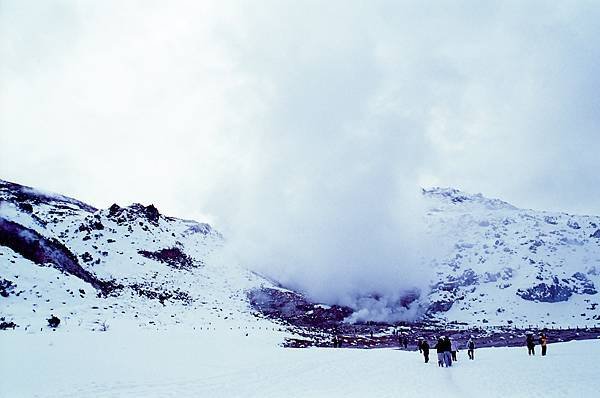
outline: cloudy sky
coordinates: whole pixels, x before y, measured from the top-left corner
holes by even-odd
[[[314,262],[316,269],[341,256],[355,267],[372,261],[360,253],[377,251],[377,263],[398,257],[397,238],[416,226],[407,220],[414,211],[419,186],[449,186],[506,200],[520,207],[600,215],[600,131],[600,6],[597,2],[449,1],[422,2],[382,1],[172,1],[37,1],[0,0],[0,178],[73,196],[99,207],[134,202],[155,203],[161,211],[176,216],[211,220],[224,231],[257,237],[252,245],[269,235],[283,238],[267,247],[272,254],[280,250],[300,263]],[[320,248],[308,259],[303,249],[289,251],[290,240]],[[364,234],[377,237],[365,244]]]

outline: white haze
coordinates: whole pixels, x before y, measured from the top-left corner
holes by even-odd
[[[599,8],[594,2],[437,2],[422,6],[421,2],[275,1],[248,2],[52,1],[36,3],[2,0],[0,4],[0,177],[72,196],[103,208],[113,203],[154,202],[163,213],[208,220],[225,233],[240,262],[320,299],[363,308],[358,317],[375,319],[411,317],[415,313],[389,313],[398,297],[413,286],[425,289],[431,273],[421,260],[435,242],[422,231],[420,186],[452,186],[504,199],[522,207],[600,214],[598,168],[600,83]]]

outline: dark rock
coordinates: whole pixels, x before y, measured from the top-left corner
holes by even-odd
[[[584,274],[579,271],[572,276],[575,280],[579,282],[577,289],[577,293],[593,295],[598,293],[593,282]]]
[[[6,279],[0,279],[0,296],[5,297],[9,297],[10,294],[13,293],[16,286],[13,282]]]
[[[18,325],[16,324],[12,321],[6,322],[6,321],[5,317],[0,317],[0,330],[5,330],[11,328],[14,330]]]
[[[173,268],[180,269],[189,269],[197,266],[203,264],[200,262],[196,262],[189,256],[184,253],[180,249],[176,247],[167,248],[152,252],[144,250],[139,250],[138,254],[151,259],[165,263]]]
[[[109,210],[109,217],[113,217],[120,213],[121,209],[117,204],[114,204],[110,206],[108,210]]]
[[[160,214],[157,208],[152,204],[146,207],[145,208],[145,214],[147,219],[154,224],[157,224],[160,216]]]
[[[23,203],[19,203],[18,206],[21,210],[28,213],[32,213],[33,212],[33,208],[31,204],[30,203],[26,203],[22,202]]]
[[[60,323],[61,322],[59,318],[54,315],[51,316],[51,317],[47,319],[49,327],[54,328],[58,327]]]
[[[88,283],[105,295],[114,291],[115,285],[109,281],[103,281],[98,278],[81,267],[76,256],[62,243],[55,239],[50,239],[40,234],[36,231],[19,224],[0,217],[0,245],[7,246],[25,258],[39,265],[43,266],[49,264],[61,271],[74,276]]]
[[[309,327],[335,327],[354,312],[351,308],[336,305],[330,306],[323,306],[312,302],[302,295],[295,292],[270,288],[262,288],[250,291],[248,294],[252,307],[256,309],[268,317],[272,318],[285,320],[293,325]]]
[[[453,301],[445,300],[440,300],[430,303],[430,304],[427,312],[431,314],[443,312],[448,312],[446,311],[450,310],[454,303]]]
[[[515,293],[522,298],[529,301],[536,301],[553,303],[558,302],[566,301],[573,295],[573,289],[568,286],[560,284],[557,278],[554,278],[554,283],[552,284],[541,283],[525,290],[520,289]]]

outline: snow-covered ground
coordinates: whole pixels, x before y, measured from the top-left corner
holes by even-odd
[[[182,329],[163,332],[135,329],[102,332],[49,332],[30,334],[11,332],[3,333],[0,343],[2,358],[0,362],[0,397],[226,397],[427,397],[432,396],[455,397],[597,397],[600,386],[596,362],[600,354],[600,341],[581,341],[549,345],[547,357],[528,357],[525,348],[493,348],[476,350],[476,361],[468,361],[465,351],[459,352],[459,361],[451,368],[437,368],[434,351],[429,364],[424,364],[419,353],[390,349],[365,350],[347,349],[287,349],[276,346],[282,336],[267,330],[252,330],[248,336],[240,330],[219,331],[191,331]]]

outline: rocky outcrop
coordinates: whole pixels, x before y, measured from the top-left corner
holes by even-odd
[[[0,245],[8,247],[25,258],[39,265],[45,265],[49,264],[63,272],[74,276],[88,283],[105,295],[112,293],[117,287],[113,282],[100,280],[79,265],[77,257],[68,250],[66,246],[56,239],[50,239],[43,236],[34,230],[25,227],[19,224],[0,217]]]
[[[519,289],[516,294],[522,298],[529,301],[534,301],[554,303],[557,302],[567,301],[573,294],[572,290],[569,286],[561,284],[557,281],[552,284],[541,283],[525,290]]]
[[[118,224],[121,225],[135,221],[139,219],[146,220],[154,226],[158,226],[161,215],[158,210],[154,205],[144,206],[138,202],[127,207],[121,207],[114,203],[108,210],[108,217],[113,220]]]
[[[269,288],[251,290],[248,294],[252,307],[261,313],[271,318],[278,319],[286,321],[295,326],[310,327],[319,327],[328,328],[337,326],[354,312],[351,308],[334,305],[335,306],[327,306],[313,303],[303,296],[295,292],[284,290]]]
[[[144,250],[139,250],[138,254],[151,259],[164,263],[173,268],[180,269],[189,269],[203,264],[201,262],[197,262],[183,252],[177,247],[173,247],[171,248],[167,248],[152,252]]]

